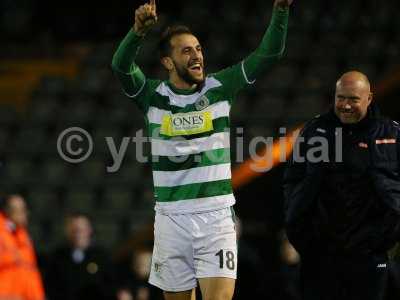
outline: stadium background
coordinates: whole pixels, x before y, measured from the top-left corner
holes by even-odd
[[[134,136],[136,131],[144,127],[144,120],[136,107],[123,94],[110,69],[111,58],[119,42],[132,25],[134,9],[143,2],[121,0],[112,2],[1,0],[0,5],[0,32],[2,39],[0,50],[0,148],[1,170],[0,193],[17,192],[26,196],[31,212],[30,230],[38,253],[43,256],[63,240],[63,216],[70,211],[83,211],[91,214],[96,230],[96,242],[114,253],[118,253],[130,239],[142,240],[153,220],[153,205],[150,167],[136,161],[134,144],[130,144],[121,168],[118,172],[110,174],[105,171],[112,161],[103,137],[112,136],[118,144],[123,136]],[[240,96],[231,114],[233,127],[244,127],[244,149],[254,136],[279,137],[278,127],[294,128],[318,114],[327,110],[332,103],[335,81],[345,70],[356,69],[366,73],[373,84],[376,98],[385,114],[394,119],[400,119],[400,107],[396,101],[400,85],[400,20],[397,15],[400,5],[398,1],[355,0],[345,1],[295,1],[291,14],[286,55],[276,67],[258,80],[254,88],[244,91]],[[178,1],[158,1],[159,23],[147,37],[138,60],[146,75],[153,77],[166,77],[157,59],[156,44],[161,30],[171,23],[186,23],[199,37],[204,49],[207,72],[212,72],[239,61],[257,46],[267,26],[271,12],[272,1]],[[271,294],[282,285],[281,270],[283,265],[278,255],[282,237],[283,209],[281,178],[284,165],[281,165],[236,190],[237,203],[236,210],[243,223],[243,239],[251,250],[262,259],[258,272]],[[86,162],[75,165],[64,162],[57,153],[56,140],[61,131],[72,126],[79,126],[87,130],[94,138],[94,152]]]

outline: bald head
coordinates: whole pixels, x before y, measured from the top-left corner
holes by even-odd
[[[356,123],[362,120],[366,115],[370,104],[372,100],[372,95],[369,81],[366,75],[357,71],[351,71],[343,74],[336,83],[335,104],[335,113],[341,121],[343,123],[347,124]]]
[[[344,73],[338,80],[336,85],[349,85],[354,84],[359,85],[360,88],[365,88],[368,92],[369,94],[370,90],[370,84],[369,80],[366,75],[358,71],[351,71]]]

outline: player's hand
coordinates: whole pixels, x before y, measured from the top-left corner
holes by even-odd
[[[134,30],[137,34],[141,36],[145,35],[150,28],[154,26],[154,25],[157,21],[156,3],[155,1],[157,0],[149,0],[149,3],[147,3],[139,7],[135,12],[135,19]]]
[[[274,3],[274,7],[279,7],[286,8],[290,6],[292,4],[293,0],[275,0]]]

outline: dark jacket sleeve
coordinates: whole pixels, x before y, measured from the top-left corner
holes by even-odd
[[[312,218],[315,207],[319,189],[321,176],[319,167],[307,161],[307,156],[308,146],[307,142],[314,132],[314,120],[303,128],[298,137],[295,144],[292,155],[287,165],[284,176],[285,218],[286,229],[289,240],[300,253],[304,252],[310,244],[314,236],[312,229]]]

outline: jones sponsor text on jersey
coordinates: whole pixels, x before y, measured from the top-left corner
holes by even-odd
[[[201,133],[213,130],[212,115],[210,111],[203,112],[195,112],[181,113],[169,115],[164,115],[163,119],[160,133],[164,135],[172,136],[189,135]]]

